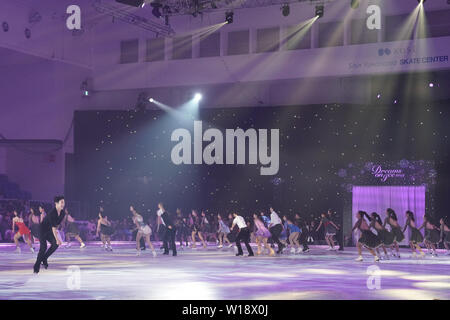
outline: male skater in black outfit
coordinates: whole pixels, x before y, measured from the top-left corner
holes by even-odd
[[[284,247],[284,246],[279,239],[279,237],[283,229],[282,224],[282,222],[278,215],[271,206],[270,209],[270,213],[271,211],[270,217],[269,230],[271,234],[273,241],[278,244],[278,249],[277,254],[281,254]]]
[[[166,232],[165,230],[163,241],[164,251],[163,255],[168,255],[169,253],[169,245],[170,243],[170,248],[173,252],[173,256],[177,256],[176,246],[175,241],[176,229],[172,219],[169,214],[165,210],[162,203],[159,203],[158,206],[159,210],[158,211],[158,215],[160,215],[163,223],[166,227]]]
[[[253,251],[249,243],[250,239],[250,232],[244,218],[236,213],[233,213],[234,220],[233,221],[231,229],[232,230],[236,224],[239,228],[239,232],[236,238],[236,245],[238,249],[238,254],[237,252],[236,256],[241,256],[243,255],[243,251],[241,245],[241,241],[243,241],[247,249],[249,257],[254,255]]]
[[[55,207],[45,216],[40,225],[40,247],[36,262],[33,268],[35,273],[39,273],[41,262],[46,270],[48,268],[48,264],[47,260],[56,250],[61,243],[61,241],[58,237],[57,230],[59,226],[63,220],[65,216],[64,208],[65,204],[64,196],[55,196],[54,201]],[[50,248],[47,251],[47,241],[51,244]]]

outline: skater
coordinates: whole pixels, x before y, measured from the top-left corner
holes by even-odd
[[[422,259],[425,255],[423,251],[421,249],[419,245],[421,243],[425,240],[424,239],[420,231],[416,228],[414,216],[412,212],[408,210],[406,213],[407,220],[405,225],[402,231],[405,232],[406,228],[409,227],[410,229],[410,236],[409,243],[412,250],[412,256],[414,259],[417,255],[416,254],[416,249],[420,252],[420,256]]]
[[[164,255],[169,255],[169,250],[172,250],[173,254],[173,256],[177,256],[177,252],[175,243],[175,239],[176,229],[172,219],[168,213],[164,208],[163,204],[159,202],[158,207],[158,216],[160,216],[164,225],[166,226],[166,231],[164,237],[163,243],[164,249]]]
[[[381,242],[381,246],[383,249],[385,255],[385,259],[389,261],[389,256],[387,251],[386,248],[387,247],[391,248],[393,246],[394,236],[393,234],[386,230],[387,229],[383,227],[383,225],[382,221],[379,215],[375,212],[374,211],[371,215],[370,220],[370,224],[369,226],[376,231],[379,238]],[[379,257],[381,257],[379,253],[379,248],[377,248],[377,253]]]
[[[329,247],[328,246],[327,250],[336,250],[333,237],[336,235],[338,229],[339,229],[334,222],[329,219],[326,213],[322,213],[321,216],[321,220],[318,227],[317,226],[316,233],[320,229],[322,225],[324,225],[325,231],[325,239]]]
[[[291,247],[291,251],[290,249],[291,254],[299,253],[303,252],[300,246],[299,238],[302,231],[298,226],[293,223],[293,219],[286,217],[287,229],[288,227],[289,233],[289,243]]]
[[[236,246],[239,252],[235,255],[237,256],[243,256],[243,251],[241,245],[241,241],[243,241],[247,249],[249,257],[254,255],[253,251],[249,243],[250,239],[250,232],[244,219],[241,215],[240,217],[236,212],[234,213],[233,214],[234,218],[233,223],[231,228],[232,230],[236,224],[239,228],[239,232],[236,238]]]
[[[328,219],[332,222],[337,226],[336,235],[336,239],[339,245],[339,251],[343,251],[344,249],[343,240],[343,236],[342,232],[341,223],[340,224],[341,219],[337,216],[336,212],[334,212],[330,209],[329,208],[327,213],[328,215]]]
[[[196,236],[197,234],[199,238],[202,243],[204,248],[206,248],[207,247],[200,229],[201,221],[197,214],[196,210],[192,210],[191,215],[189,221],[190,228],[191,230],[192,244],[192,248],[196,250]]]
[[[281,252],[282,254],[284,250],[288,245],[289,230],[287,226],[287,216],[282,216],[282,231],[279,237],[280,242],[282,243],[284,247],[283,248]]]
[[[369,226],[365,218],[365,217],[369,218],[366,212],[362,211],[358,211],[356,216],[358,220],[352,228],[352,233],[355,229],[359,229],[361,232],[361,236],[358,240],[357,244],[358,252],[358,258],[354,261],[363,261],[362,252],[362,246],[366,247],[370,253],[374,256],[374,261],[379,263],[379,258],[374,250],[381,245],[381,242],[377,235],[376,235],[371,231]]]
[[[209,239],[211,242],[211,231],[210,224],[205,212],[203,211],[202,210],[200,217],[200,230],[199,230],[203,236],[204,239],[207,245]]]
[[[278,215],[271,206],[270,208],[270,212],[271,212],[270,216],[269,231],[270,231],[272,240],[276,243],[277,243],[278,247],[277,254],[280,254],[284,248],[284,246],[281,242],[279,238],[283,230],[282,222]]]
[[[14,218],[12,220],[12,233],[14,233],[16,225],[18,228],[18,232],[14,234],[14,238],[13,238],[16,245],[16,251],[21,254],[21,249],[20,247],[19,240],[22,236],[23,237],[25,242],[27,243],[30,248],[30,252],[34,253],[34,249],[31,242],[31,233],[30,229],[26,226],[23,219],[19,216],[17,211],[15,209],[13,213],[14,214]]]
[[[39,241],[39,235],[40,229],[41,217],[40,213],[32,208],[30,208],[29,225],[32,237],[31,236],[31,241],[33,244],[36,240]]]
[[[403,241],[405,237],[399,224],[398,225],[398,220],[396,214],[394,210],[390,208],[389,207],[386,211],[387,216],[384,221],[383,226],[384,228],[388,224],[394,237],[393,246],[396,251],[396,255],[392,249],[392,252],[391,252],[394,257],[396,256],[396,257],[400,258],[399,248],[398,244]]]
[[[275,253],[276,252],[272,249],[268,243],[268,239],[271,235],[269,230],[268,230],[264,224],[264,223],[260,217],[256,213],[253,215],[255,230],[256,228],[255,234],[256,242],[258,247],[257,254],[258,255],[262,254],[264,252],[262,251],[261,250],[261,245],[264,245],[265,248],[269,250],[269,255],[274,257]]]
[[[425,244],[430,251],[432,256],[435,257],[437,256],[436,249],[436,244],[439,243],[440,239],[440,229],[432,223],[432,220],[430,215],[429,214],[425,214],[423,220],[423,224],[417,229],[420,230],[425,227]]]
[[[220,214],[217,215],[218,225],[218,237],[219,243],[218,247],[219,249],[223,247],[224,242],[226,242],[228,243],[228,247],[232,247],[232,245],[228,238],[228,234],[230,233],[230,229],[227,225],[223,220]]]
[[[110,221],[108,220],[108,216],[104,214],[104,210],[103,207],[100,207],[100,211],[98,217],[99,217],[97,225],[97,229],[96,236],[98,237],[100,233],[100,237],[103,244],[102,247],[103,249],[104,247],[106,251],[113,251],[111,244],[111,236],[114,232]]]
[[[310,251],[308,244],[308,239],[311,238],[309,231],[309,229],[305,220],[300,217],[300,214],[295,214],[294,224],[300,229],[301,229],[301,232],[299,236],[299,241],[302,246],[303,246],[303,249],[297,250],[299,252],[297,253],[302,252],[306,253]]]
[[[448,219],[448,217],[445,217],[440,219],[440,236],[441,240],[443,243],[446,250],[447,250],[446,255],[450,255],[450,229]]]
[[[132,219],[137,228],[136,240],[136,244],[137,256],[140,256],[141,252],[141,248],[140,244],[141,238],[144,238],[146,243],[152,250],[153,257],[156,257],[156,252],[153,245],[150,240],[150,237],[152,233],[152,231],[149,225],[144,223],[143,217],[137,213],[133,206],[130,206],[130,210],[132,213]]]
[[[80,248],[84,248],[86,246],[85,244],[79,235],[80,233],[79,229],[75,221],[75,220],[68,211],[69,210],[65,209],[65,217],[64,221],[65,229],[65,239],[67,243],[67,248],[71,247],[71,237],[74,237],[80,244]]]
[[[45,216],[41,224],[40,235],[40,247],[36,262],[33,267],[34,273],[39,273],[41,262],[46,270],[48,267],[48,259],[57,249],[61,242],[57,235],[57,229],[63,220],[65,215],[64,209],[65,203],[64,196],[56,196],[54,199],[54,203],[55,207]],[[50,248],[47,251],[47,241],[51,244]]]
[[[182,216],[181,209],[178,208],[176,211],[175,227],[176,227],[178,239],[180,243],[180,248],[183,249],[183,240],[185,243],[185,247],[188,247],[188,232],[189,234],[187,220],[183,215]]]
[[[264,224],[267,229],[268,227],[268,226],[270,223],[270,218],[266,216],[264,212],[260,212],[260,218]]]
[[[41,220],[41,223],[47,214],[46,212],[43,204],[41,204],[41,206],[40,204],[38,208],[40,215],[40,220],[41,218],[40,222]]]

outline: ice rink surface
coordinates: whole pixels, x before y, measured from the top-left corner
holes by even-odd
[[[393,258],[374,263],[372,257],[365,251],[363,263],[354,261],[357,256],[356,248],[347,248],[343,251],[326,251],[324,247],[313,246],[309,253],[292,255],[287,252],[280,256],[236,257],[233,249],[218,249],[214,247],[178,250],[178,257],[164,256],[156,244],[158,254],[155,259],[148,249],[138,257],[133,243],[113,243],[113,252],[105,252],[98,243],[88,243],[86,248],[81,249],[74,243],[71,248],[60,247],[49,260],[49,268],[36,275],[31,271],[37,254],[28,251],[26,246],[22,244],[22,253],[17,253],[13,244],[0,244],[0,299],[185,299],[189,300],[206,299],[216,300],[235,299],[421,299],[450,299],[450,256],[445,256],[441,249],[437,258],[427,254],[424,259],[413,259],[409,250],[401,249],[401,259]]]

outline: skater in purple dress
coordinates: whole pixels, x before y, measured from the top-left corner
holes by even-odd
[[[275,254],[274,250],[269,246],[268,242],[268,238],[270,238],[271,234],[269,230],[265,227],[264,223],[261,219],[259,215],[255,213],[253,216],[254,220],[255,229],[255,235],[257,246],[258,246],[257,255],[259,255],[262,253],[261,248],[261,244],[263,244],[265,248],[269,250],[270,254],[268,255],[272,256],[276,255]]]

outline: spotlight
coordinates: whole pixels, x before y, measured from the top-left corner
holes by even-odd
[[[360,3],[359,4],[359,0],[351,0],[351,7],[352,9],[356,9],[358,8]]]
[[[381,93],[378,93],[377,95],[377,99],[380,99],[381,97]]]
[[[154,101],[154,99],[153,98],[149,98],[149,102],[153,103]]]
[[[434,83],[429,83],[429,87],[432,88],[434,87]]]
[[[423,4],[426,0],[417,0],[419,4]]]
[[[233,17],[234,13],[232,11],[228,11],[228,13],[227,11],[225,15],[225,19],[227,23],[228,24],[234,23],[233,22]]]
[[[283,4],[281,8],[283,16],[285,16],[285,17],[289,15],[290,13],[290,9],[289,4]]]
[[[319,18],[323,17],[324,13],[324,6],[322,5],[316,5],[315,10],[315,15]]]
[[[202,94],[198,93],[197,92],[194,96],[194,100],[198,102],[199,101],[202,99]]]

